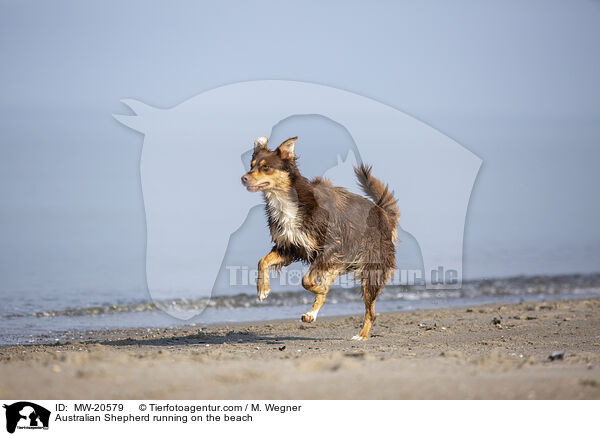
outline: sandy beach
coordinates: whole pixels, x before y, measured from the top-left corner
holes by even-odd
[[[297,320],[184,328],[119,330],[91,332],[54,345],[9,346],[0,348],[0,397],[10,399],[34,397],[38,399],[409,399],[600,399],[600,299],[529,303],[379,314],[370,341],[356,342],[348,339],[360,329],[361,317],[319,318],[316,323],[307,325]]]

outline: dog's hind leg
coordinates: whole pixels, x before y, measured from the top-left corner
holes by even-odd
[[[362,271],[362,286],[363,298],[365,305],[365,316],[362,328],[358,335],[351,338],[354,340],[367,340],[372,326],[375,320],[376,316],[374,308],[375,302],[387,282],[393,273],[393,263],[390,263],[383,267],[378,264],[376,268],[371,267]]]
[[[339,272],[335,270],[325,270],[313,269],[312,266],[302,280],[303,287],[314,294],[315,294],[315,300],[311,309],[306,313],[302,315],[301,320],[304,322],[312,322],[316,320],[319,311],[325,302],[327,294],[332,284],[338,276]]]
[[[356,335],[352,337],[352,340],[366,340],[369,338],[369,334],[376,317],[374,309],[375,301],[371,300],[369,301],[365,301],[365,316],[362,328],[360,332]]]

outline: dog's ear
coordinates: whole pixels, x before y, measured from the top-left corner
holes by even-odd
[[[254,150],[255,152],[261,149],[267,149],[268,138],[264,137],[266,136],[260,136],[262,137],[258,137],[254,142]]]
[[[293,159],[295,156],[294,149],[296,140],[299,139],[296,137],[292,137],[294,138],[290,138],[285,141],[278,147],[277,151],[282,159]]]

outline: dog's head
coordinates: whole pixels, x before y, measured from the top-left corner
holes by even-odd
[[[256,139],[254,143],[254,151],[252,157],[250,170],[241,177],[242,183],[248,190],[252,192],[274,190],[287,190],[291,185],[291,173],[295,168],[295,158],[294,148],[297,137],[291,138],[285,141],[274,151],[269,150],[267,146],[268,139],[263,136]]]

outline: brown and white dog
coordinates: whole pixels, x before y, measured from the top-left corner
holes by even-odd
[[[309,180],[301,175],[297,167],[294,149],[297,137],[286,140],[275,151],[268,150],[266,137],[260,137],[255,141],[250,170],[242,178],[242,183],[251,192],[262,191],[265,201],[269,228],[274,245],[271,251],[259,261],[257,284],[259,300],[264,300],[269,294],[269,269],[274,268],[279,269],[295,261],[301,261],[311,265],[302,282],[303,287],[315,294],[315,301],[310,311],[302,315],[302,322],[313,322],[325,301],[329,288],[339,275],[353,272],[361,281],[366,312],[362,330],[351,339],[366,341],[375,318],[374,304],[376,299],[393,273],[395,265],[395,250],[394,243],[397,237],[397,226],[400,214],[394,197],[384,184],[371,175],[371,168],[362,165],[354,170],[361,187],[370,200],[333,185],[327,180],[320,178]]]

